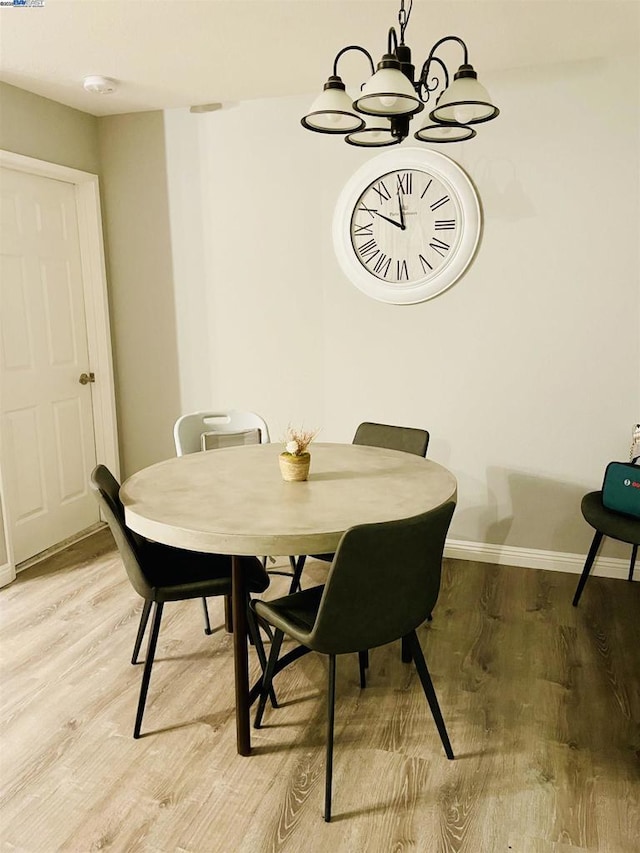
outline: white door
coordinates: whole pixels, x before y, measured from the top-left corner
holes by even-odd
[[[0,178],[1,229],[0,236],[0,441],[7,516],[16,564],[74,535],[100,521],[97,505],[88,487],[88,478],[96,460],[91,384],[79,384],[80,374],[90,372],[75,189],[72,183],[2,167]]]

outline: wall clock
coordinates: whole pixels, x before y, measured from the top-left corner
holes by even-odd
[[[401,304],[412,304],[432,298],[453,284],[464,272],[474,257],[481,230],[481,212],[477,193],[467,174],[450,158],[430,150],[408,148],[383,153],[364,164],[349,180],[339,196],[333,220],[333,238],[336,255],[343,272],[365,294],[383,302]]]

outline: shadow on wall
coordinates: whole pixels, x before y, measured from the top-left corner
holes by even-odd
[[[471,524],[478,532],[478,539],[489,544],[562,553],[586,555],[594,532],[583,518],[580,507],[583,496],[589,491],[598,489],[601,483],[594,483],[592,489],[580,484],[565,482],[499,467],[488,467],[486,480],[488,492],[485,504],[481,509],[461,510],[459,521],[463,529]],[[628,546],[606,538],[600,552],[602,556],[628,560]]]
[[[531,198],[527,193],[518,176],[515,162],[506,158],[485,158],[478,159],[474,166],[474,178],[481,195],[484,210],[491,211],[491,219],[498,219],[512,223],[521,220],[535,217],[537,212]]]

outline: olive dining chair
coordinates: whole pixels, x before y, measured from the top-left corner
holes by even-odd
[[[373,422],[362,422],[357,428],[351,444],[358,445],[376,447],[410,453],[422,457],[426,457],[430,436],[429,432],[423,429],[384,424]],[[306,559],[305,555],[301,555],[292,565],[293,571],[290,592],[301,589],[301,577]],[[369,666],[368,651],[363,651],[360,655],[360,682],[362,687],[366,686],[365,671]],[[331,563],[334,555],[330,553],[310,555],[315,559]],[[403,662],[408,662],[410,658],[410,651],[407,643],[403,641],[401,654]]]
[[[119,484],[106,466],[98,465],[91,474],[90,485],[112,532],[131,585],[144,602],[131,662],[136,664],[152,608],[153,615],[142,676],[133,734],[134,738],[139,738],[164,606],[166,602],[213,596],[230,596],[232,591],[231,574],[231,556],[196,552],[173,547],[150,541],[140,536],[126,526],[124,508],[119,497]],[[249,592],[262,593],[268,588],[270,580],[260,561],[254,557],[243,557],[243,564]],[[261,639],[251,611],[249,611],[249,632],[263,669],[266,661]]]
[[[358,427],[353,439],[353,444],[397,450],[413,454],[419,456],[426,457],[430,436],[428,431],[422,429],[407,427],[382,424],[371,422],[363,422]]]
[[[380,523],[359,525],[348,530],[341,539],[331,565],[326,583],[270,601],[253,600],[250,605],[260,619],[271,624],[275,631],[267,667],[263,676],[255,726],[260,727],[274,675],[308,652],[314,651],[328,656],[327,730],[324,817],[329,822],[331,815],[336,663],[336,655],[365,651],[403,638],[408,641],[413,661],[448,759],[454,757],[445,725],[416,631],[435,606],[439,592],[444,544],[455,506],[452,501],[440,507],[411,518]],[[300,644],[279,661],[279,653],[285,634]]]
[[[406,452],[419,456],[426,457],[430,435],[428,431],[422,429],[383,424],[372,422],[363,422],[357,428],[351,444],[358,445],[376,447]],[[300,555],[296,561],[290,591],[291,592],[300,587],[300,581],[306,559],[306,555]],[[334,558],[332,553],[311,555],[313,559],[329,562]]]

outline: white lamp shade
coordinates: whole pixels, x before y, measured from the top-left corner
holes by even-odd
[[[454,124],[448,124],[434,123],[430,116],[427,116],[421,126],[414,135],[416,139],[422,142],[445,143],[457,142],[472,138],[476,135],[476,131],[471,127]]]
[[[308,114],[302,120],[302,124],[308,129],[328,133],[346,133],[361,129],[364,125],[363,119],[354,112],[352,98],[342,88],[328,88],[323,90],[313,103]]]
[[[393,136],[391,130],[391,125],[389,120],[384,118],[372,116],[366,116],[364,128],[349,134],[345,139],[349,144],[360,147],[383,147],[398,144],[402,141],[401,137]]]
[[[489,120],[497,115],[499,111],[492,103],[488,91],[473,77],[459,77],[453,81],[440,98],[436,107],[430,114],[430,118],[436,121],[464,124],[471,124]]]
[[[375,72],[363,87],[362,92],[353,105],[359,112],[372,115],[385,116],[409,114],[415,113],[423,109],[423,105],[416,93],[411,82],[399,69],[391,68],[382,68]]]

